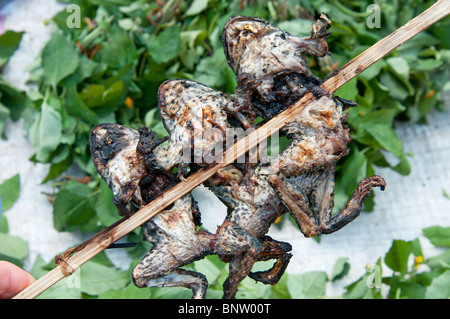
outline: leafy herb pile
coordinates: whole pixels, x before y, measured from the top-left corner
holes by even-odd
[[[309,57],[314,74],[323,78],[427,8],[434,1],[380,1],[381,28],[368,29],[366,22],[371,12],[366,12],[370,1],[230,1],[208,0],[154,2],[139,0],[73,0],[60,2],[81,6],[81,28],[70,28],[67,23],[73,13],[63,10],[50,21],[55,27],[52,37],[29,69],[31,75],[29,81],[35,88],[26,93],[17,90],[0,77],[0,134],[8,118],[14,121],[23,118],[35,151],[31,161],[50,164],[50,170],[43,182],[51,182],[56,187],[53,202],[55,228],[59,231],[78,231],[93,232],[110,225],[118,219],[110,190],[98,175],[92,163],[87,136],[94,125],[104,122],[118,123],[136,128],[148,126],[162,136],[166,135],[157,110],[156,92],[162,81],[171,78],[193,79],[231,95],[236,85],[234,75],[226,62],[220,38],[222,28],[229,17],[239,14],[264,18],[294,35],[306,36],[317,13],[326,12],[333,22],[328,43],[333,56],[323,58]],[[450,62],[449,20],[444,19],[406,43],[340,89],[336,95],[357,101],[358,108],[349,110],[348,122],[352,136],[351,153],[339,162],[336,179],[336,207],[342,207],[361,179],[374,174],[376,166],[389,168],[405,176],[410,170],[407,155],[394,129],[394,120],[425,121],[427,113],[434,108],[443,109],[442,90],[448,83],[448,67]],[[422,261],[431,269],[423,275],[416,273],[417,268],[408,268],[407,258],[412,254],[418,259],[421,255],[418,241],[408,242],[396,241],[383,260],[396,273],[391,277],[383,278],[383,282],[391,286],[389,297],[424,297],[443,292],[435,287],[449,282],[449,253]],[[82,296],[115,297],[127,296],[162,297],[165,290],[136,290],[129,285],[129,274],[112,268],[105,255],[101,254],[81,275]],[[323,272],[299,276],[285,275],[281,283],[274,287],[250,286],[239,290],[242,297],[302,297],[323,296],[326,283],[342,275],[349,266],[341,260],[337,265],[339,274],[330,278]],[[218,279],[224,276],[224,266],[211,257],[192,266],[207,274],[212,287],[210,294],[219,293]],[[9,31],[0,36],[0,67],[6,63],[20,43],[22,33]],[[365,277],[348,288],[344,297],[382,297],[379,290],[367,290],[362,283]],[[447,238],[444,246],[448,248],[448,229],[424,229],[426,236]],[[26,248],[11,252],[0,251],[0,256],[9,256],[20,264],[26,253]],[[128,252],[134,258],[139,258],[147,248],[143,242]],[[25,248],[26,243],[8,237],[4,241]],[[36,274],[49,267],[38,260],[35,267]],[[138,229],[128,236],[131,241],[141,239]],[[0,236],[9,236],[4,221]],[[67,293],[79,297],[80,291],[68,289]],[[387,155],[396,157],[395,164],[386,160]],[[98,283],[99,277],[108,277],[108,282]],[[374,200],[366,202],[366,209],[371,209]],[[19,183],[16,177],[4,183]],[[315,282],[304,286],[305,280]]]

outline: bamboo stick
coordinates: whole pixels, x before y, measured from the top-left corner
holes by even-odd
[[[115,242],[159,213],[176,200],[189,193],[196,187],[214,175],[220,168],[224,167],[249,151],[263,140],[268,138],[283,127],[287,123],[301,113],[305,106],[315,100],[313,93],[308,93],[292,106],[268,122],[260,128],[240,140],[224,153],[225,160],[199,171],[178,184],[128,218],[124,218],[97,234],[87,241],[56,258],[58,266],[19,293],[13,298],[20,299],[29,299],[34,298],[66,276],[70,275],[86,262]],[[342,67],[339,71],[332,75],[323,83],[322,88],[332,93],[399,46],[419,33],[446,16],[450,13],[450,0],[439,0],[428,9],[365,51]]]

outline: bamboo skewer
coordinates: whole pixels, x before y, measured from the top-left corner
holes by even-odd
[[[303,108],[316,99],[312,93],[308,93],[292,106],[264,125],[236,143],[229,149],[224,152],[224,160],[205,169],[200,170],[173,187],[131,216],[120,220],[97,234],[80,245],[55,258],[55,262],[59,265],[15,296],[16,299],[29,299],[34,298],[65,277],[75,272],[79,267],[118,240],[140,226],[163,210],[176,200],[189,193],[196,187],[211,177],[219,170],[243,155],[276,132],[302,112]],[[332,75],[323,83],[322,88],[332,93],[399,46],[430,26],[450,14],[450,0],[439,0],[428,9],[421,14],[378,42],[342,67],[339,71]]]

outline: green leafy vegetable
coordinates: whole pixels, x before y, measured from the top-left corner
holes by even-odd
[[[335,266],[334,267],[333,272],[331,277],[331,281],[339,280],[340,279],[346,275],[349,272],[350,268],[350,264],[347,262],[348,258],[339,258],[336,262]]]
[[[1,212],[4,212],[13,206],[13,205],[17,200],[20,194],[20,178],[19,174],[15,175],[9,179],[5,180],[0,186],[1,209]]]
[[[444,272],[432,280],[431,284],[430,285],[427,289],[426,291],[425,298],[430,299],[448,299],[450,295],[450,269],[449,269]]]
[[[288,290],[290,294],[293,299],[312,299],[319,298],[325,296],[325,286],[327,279],[326,273],[319,271],[313,271],[300,275],[291,275],[287,285]]]
[[[81,229],[87,231],[92,230],[96,222],[96,216],[94,207],[95,203],[95,194],[89,186],[79,183],[75,180],[71,180],[63,187],[57,195],[54,202],[54,226],[59,231],[67,231],[79,229],[81,224],[82,225]]]
[[[52,37],[43,50],[42,55],[43,79],[45,84],[51,85],[52,87],[56,88],[56,86],[61,80],[74,73],[79,64],[79,55],[75,49],[74,45],[58,32],[54,32]]]
[[[385,258],[386,265],[394,271],[399,273],[403,275],[407,273],[408,267],[408,259],[412,251],[412,243],[401,240],[395,240],[391,248],[387,254]]]
[[[5,260],[15,264],[21,267],[23,266],[23,261],[28,254],[28,246],[27,242],[22,239],[18,237],[3,233],[0,233],[0,260]]]
[[[155,62],[159,64],[163,64],[168,62],[178,56],[181,50],[181,39],[180,34],[181,30],[181,26],[177,24],[177,25],[166,28],[162,32],[155,36],[150,36],[147,43],[147,47],[149,51],[150,55]]]
[[[450,247],[450,227],[433,226],[428,228],[424,229],[423,230],[424,235],[436,246],[443,247]]]
[[[0,36],[0,67],[4,65],[9,59],[13,54],[19,46],[23,35],[23,32],[13,32],[15,31],[8,30]]]

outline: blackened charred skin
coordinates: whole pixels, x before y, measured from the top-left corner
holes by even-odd
[[[156,149],[155,148],[169,139],[169,136],[162,138],[155,139],[155,133],[147,128],[143,127],[138,130],[139,134],[139,141],[136,149],[138,157],[144,165],[147,170],[151,172],[160,170],[152,150]]]
[[[146,170],[138,158],[136,152],[139,136],[137,131],[127,127],[115,124],[100,124],[93,128],[90,134],[90,148],[94,164],[99,174],[113,192],[113,202],[118,209],[120,215],[125,216],[130,215],[130,211],[127,206],[131,201],[140,181],[144,175]]]
[[[172,179],[170,176],[163,173],[154,173],[147,175],[145,179],[141,180],[140,185],[142,198],[147,205],[149,203],[158,197],[171,188],[180,181],[174,177]]]
[[[352,108],[357,107],[357,103],[354,101],[346,99],[344,99],[340,97],[335,97],[339,103],[341,103],[344,109]]]
[[[228,110],[231,114],[235,115],[237,119],[241,121],[244,127],[251,127],[247,122],[243,122],[241,115],[248,115],[252,121],[255,121],[256,116],[254,110],[252,106],[251,96],[251,92],[256,89],[260,82],[256,81],[256,80],[253,74],[241,73],[237,78],[237,86],[234,94],[232,98],[233,106],[228,108]]]
[[[93,128],[90,134],[90,144],[91,152],[94,156],[95,160],[100,161],[102,165],[107,165],[109,161],[113,159],[122,150],[130,145],[130,133],[126,127],[121,126],[113,124],[100,124]]]
[[[256,110],[258,116],[262,117],[266,122],[291,106],[304,96],[306,93],[314,91],[320,84],[320,81],[314,77],[308,77],[304,75],[296,73],[288,73],[286,74],[282,74],[275,76],[273,82],[274,84],[270,91],[268,96],[264,97],[261,96],[258,91],[253,91],[251,97],[251,103]]]
[[[257,85],[248,86],[245,81],[239,81],[236,90],[237,101],[241,103],[246,114],[253,118],[255,113],[267,120],[278,114],[300,99],[306,92],[311,92],[319,98],[330,93],[320,88],[321,81],[314,76],[305,61],[303,54],[323,56],[329,53],[326,38],[330,34],[326,31],[332,23],[323,13],[312,27],[311,36],[302,38],[293,36],[281,30],[264,20],[241,16],[230,18],[223,30],[222,39],[228,63],[237,76],[238,81],[242,77],[252,79],[252,83],[257,83]],[[248,105],[253,106],[255,110],[251,110]],[[240,121],[245,124],[245,120]]]

